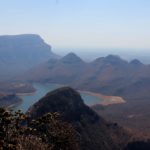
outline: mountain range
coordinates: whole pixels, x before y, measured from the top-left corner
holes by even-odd
[[[78,90],[88,91],[100,93],[106,95],[121,96],[127,102],[124,104],[112,105],[101,109],[101,106],[96,106],[92,108],[100,114],[104,116],[107,119],[111,121],[115,121],[124,126],[145,130],[147,131],[149,128],[149,117],[150,93],[149,95],[150,87],[150,65],[146,65],[135,59],[129,62],[115,55],[109,55],[105,57],[100,57],[90,62],[83,61],[80,57],[73,53],[70,53],[63,57],[59,57],[51,51],[51,47],[44,42],[40,36],[32,34],[26,34],[24,35],[0,36],[0,66],[1,70],[0,75],[0,91],[4,93],[5,95],[10,94],[14,94],[11,92],[32,92],[36,90],[30,85],[20,81],[38,82],[45,83],[56,83],[70,86]],[[1,82],[9,79],[15,79],[11,82]],[[3,102],[3,97],[2,98],[2,104]],[[15,99],[12,97],[8,97],[10,98]]]
[[[105,57],[100,57],[90,62],[83,61],[80,57],[73,53],[70,53],[63,57],[60,57],[52,52],[50,46],[44,42],[40,36],[32,34],[23,34],[25,35],[0,36],[0,69],[1,67],[0,78],[1,83],[0,90],[0,105],[4,107],[21,102],[21,100],[12,92],[25,92],[36,91],[30,84],[26,83],[27,80],[30,83],[34,82],[49,83],[55,83],[72,86],[72,88],[67,87],[61,88],[49,93],[42,98],[30,108],[27,114],[33,119],[37,119],[48,113],[53,113],[58,112],[63,117],[64,121],[72,125],[77,133],[80,149],[92,150],[90,149],[99,150],[99,149],[106,150],[116,149],[114,150],[124,149],[126,150],[135,149],[131,147],[133,146],[149,145],[149,143],[132,143],[133,134],[121,127],[116,123],[110,123],[115,121],[123,125],[131,127],[130,120],[132,119],[133,128],[137,128],[135,124],[141,125],[142,120],[148,118],[149,114],[150,84],[150,65],[146,65],[135,59],[129,62],[115,55],[109,55]],[[105,107],[97,105],[90,108],[84,104],[82,99],[78,92],[72,89],[73,88],[80,90],[101,93],[107,95],[121,96],[126,100],[126,104],[121,104]],[[9,79],[14,79],[15,82],[1,82]],[[106,121],[103,117],[104,117],[112,122]],[[148,126],[148,120],[145,124]],[[138,129],[142,127],[139,125]],[[24,81],[26,82],[19,82]]]
[[[149,92],[150,88],[150,65],[146,65],[142,63],[136,59],[129,62],[120,58],[119,56],[109,55],[105,57],[101,57],[91,62],[86,62],[84,61],[74,53],[70,53],[60,59],[51,59],[45,63],[42,64],[32,69],[19,78],[23,80],[38,82],[44,82],[64,84],[70,85],[76,89],[97,92],[108,95],[115,95],[123,97],[126,101],[131,100],[143,98],[150,98]]]
[[[148,118],[150,114],[149,110],[150,102],[150,65],[143,64],[139,60],[135,59],[129,62],[115,55],[109,55],[105,57],[100,57],[95,60],[91,62],[87,62],[83,61],[80,57],[73,53],[69,53],[69,54],[65,56],[60,59],[51,59],[45,63],[42,64],[32,69],[28,72],[17,78],[31,82],[52,83],[56,83],[70,86],[78,90],[94,92],[99,93],[106,95],[120,96],[127,102],[123,104],[111,105],[104,107],[100,105],[93,106],[93,108],[97,113],[101,115],[108,120],[117,122],[123,126],[125,126],[134,130],[142,131],[145,134],[149,133],[150,129],[149,126],[150,122]]]

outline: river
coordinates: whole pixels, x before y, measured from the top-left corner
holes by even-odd
[[[61,87],[63,87],[62,85],[56,84],[47,84],[33,83],[33,86],[36,90],[36,92],[32,94],[29,94],[20,96],[20,97],[23,101],[14,108],[14,110],[20,110],[25,113],[28,109],[31,106],[40,99],[47,93]],[[81,96],[83,99],[85,104],[89,105],[90,106],[101,102],[103,100],[101,99],[96,97],[89,94],[80,92]]]

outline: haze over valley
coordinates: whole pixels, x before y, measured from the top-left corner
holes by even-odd
[[[142,63],[137,58],[130,61],[123,59],[119,56],[111,54],[105,57],[101,56],[94,60],[86,62],[79,56],[72,52],[62,57],[51,50],[51,46],[43,42],[44,40],[39,35],[25,34],[27,35],[1,36],[0,43],[3,41],[8,44],[1,44],[0,50],[1,56],[1,64],[3,65],[3,69],[1,73],[0,98],[0,103],[2,107],[14,109],[22,109],[25,113],[28,109],[35,113],[34,114],[38,115],[31,107],[36,101],[38,106],[39,105],[37,101],[40,99],[49,91],[66,86],[69,86],[79,91],[86,104],[99,114],[107,119],[107,121],[116,122],[136,133],[135,139],[142,140],[149,136],[149,125],[148,127],[149,122],[148,118],[150,113],[149,112],[150,97],[149,93],[150,87],[150,65]],[[127,132],[125,137],[132,141],[128,136],[133,136],[133,133],[117,127],[118,132]],[[33,86],[34,83],[38,83],[40,86]],[[95,144],[95,150],[96,148],[103,145],[99,145]],[[121,147],[125,147],[126,143],[122,143]],[[86,137],[83,137],[83,141],[85,142]],[[95,135],[95,138],[100,135]],[[21,57],[26,59],[20,59]],[[119,133],[120,136],[123,133]],[[142,132],[143,136],[140,136]]]
[[[30,1],[26,0],[6,0],[0,2],[0,22],[1,26],[0,31],[0,150],[150,150],[150,44],[149,40],[150,34],[150,8],[150,1],[146,0],[127,0],[123,1],[117,0],[78,0],[74,1],[64,0],[54,0],[46,1],[34,0]]]

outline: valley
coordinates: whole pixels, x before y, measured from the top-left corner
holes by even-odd
[[[22,99],[22,102],[14,107],[12,108],[15,110],[21,110],[25,113],[33,104],[39,100],[49,92],[61,87],[67,87],[64,85],[54,84],[50,84],[34,83],[32,85],[35,90],[35,92],[31,93],[16,93],[16,95]],[[106,96],[101,94],[95,93],[84,91],[79,91],[79,92],[85,103],[86,104],[89,106],[92,106],[97,104],[106,105],[110,105],[116,103],[124,103],[125,101],[119,97],[111,96]]]
[[[149,95],[150,87],[150,66],[142,63],[139,60],[135,59],[129,62],[123,59],[118,56],[113,55],[109,55],[105,57],[100,57],[93,61],[88,63],[83,61],[80,57],[73,53],[69,53],[69,54],[63,57],[58,60],[54,59],[50,59],[49,61],[38,66],[27,72],[22,76],[17,77],[20,80],[25,80],[31,82],[36,82],[38,81],[42,83],[53,83],[66,84],[78,90],[83,91],[89,91],[93,93],[100,93],[103,95],[107,95],[106,99],[112,95],[117,97],[121,97],[117,103],[108,100],[98,105],[93,106],[93,109],[109,121],[114,121],[133,130],[135,130],[146,133],[150,129],[149,113],[149,105],[150,93]],[[114,105],[106,105],[110,103]],[[103,96],[98,95],[99,98]],[[131,119],[130,116],[134,116]]]
[[[65,0],[49,0],[45,1],[37,0],[5,0],[0,3],[1,24],[0,31],[0,150],[150,150],[150,40],[150,0],[127,0],[123,1],[115,0],[77,0],[73,1]]]
[[[118,138],[114,142],[114,147],[116,147],[116,143],[121,142],[125,147],[128,142],[147,140],[150,136],[150,126],[149,116],[150,96],[149,92],[150,88],[150,65],[143,64],[139,60],[135,59],[129,62],[115,55],[109,55],[105,57],[100,57],[90,62],[86,62],[74,53],[70,53],[63,57],[61,57],[51,52],[51,47],[47,45],[39,36],[31,35],[23,35],[10,38],[19,40],[23,38],[23,45],[24,43],[24,38],[29,42],[31,39],[31,50],[35,45],[35,54],[37,41],[37,37],[41,43],[41,47],[39,51],[49,51],[50,54],[47,57],[40,55],[33,56],[39,60],[33,65],[31,59],[29,52],[27,58],[28,65],[18,60],[13,59],[12,67],[11,69],[15,71],[17,67],[19,72],[13,73],[9,76],[10,72],[4,71],[8,78],[4,78],[0,74],[0,106],[4,108],[11,109],[14,111],[20,110],[24,113],[32,113],[35,115],[36,110],[32,109],[38,104],[47,97],[48,93],[58,93],[54,99],[62,106],[58,109],[62,114],[61,109],[65,111],[66,107],[62,105],[69,105],[69,99],[65,97],[66,102],[62,104],[57,101],[56,98],[63,100],[58,96],[67,96],[70,92],[69,98],[74,100],[74,95],[81,95],[84,105],[93,111],[97,115],[104,118],[107,123],[104,123],[105,129],[109,126],[108,130],[113,131],[112,135]],[[127,135],[123,137],[128,139],[126,144],[118,139],[122,134]],[[21,68],[28,67],[25,69],[20,71],[18,66],[13,67],[15,63],[21,65]],[[79,117],[79,113],[83,111],[81,108],[73,118]],[[86,129],[95,134],[94,138],[99,137],[93,130]],[[42,107],[50,108],[51,108],[51,105],[45,106],[42,103]],[[55,105],[54,110],[57,110],[58,106],[50,102],[53,105]],[[64,90],[64,93],[59,95],[59,91]],[[14,55],[17,56],[18,52],[14,51]],[[101,145],[93,144],[96,148]],[[38,112],[46,111],[42,108]],[[97,129],[101,131],[97,125],[94,125]],[[83,138],[83,142],[87,137],[88,135]],[[17,43],[13,42],[12,45],[17,44]],[[10,46],[8,51],[11,52]],[[107,149],[111,149],[110,148],[103,146]],[[45,45],[48,49],[44,49]],[[5,68],[10,69],[6,65]],[[83,120],[83,124],[87,122]],[[115,135],[117,131],[119,135]],[[73,110],[75,108],[71,106]],[[93,124],[89,125],[93,127]],[[72,91],[74,89],[77,91]]]

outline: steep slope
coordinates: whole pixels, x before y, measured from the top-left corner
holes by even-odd
[[[35,104],[29,109],[28,113],[31,117],[35,119],[40,117],[49,112],[58,112],[63,116],[64,120],[72,124],[77,132],[78,132],[80,139],[79,138],[80,142],[81,149],[90,150],[116,150],[124,147],[126,143],[129,139],[129,135],[121,128],[116,125],[118,124],[113,124],[107,123],[104,119],[100,117],[93,111],[87,106],[83,103],[83,101],[78,93],[72,89],[68,87],[63,87],[65,88],[61,88],[49,93]],[[122,137],[120,136],[125,135]]]
[[[15,75],[23,72],[37,65],[46,61],[52,57],[56,57],[56,55],[52,53],[51,48],[48,44],[47,45],[39,35],[29,34],[24,34],[22,35],[8,35],[0,36],[0,71],[1,69],[0,76],[0,80],[7,79],[14,76]]]

